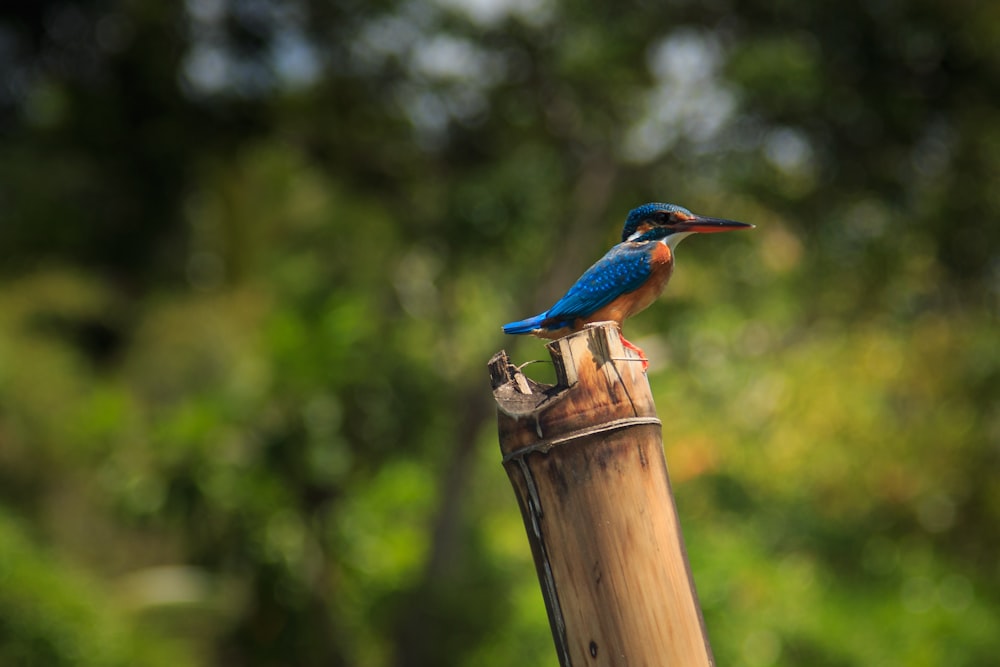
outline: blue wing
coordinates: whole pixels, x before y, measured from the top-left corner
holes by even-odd
[[[525,320],[510,323],[503,326],[504,332],[510,334],[523,334],[538,329],[556,330],[573,324],[574,320],[587,317],[620,296],[638,289],[651,276],[652,268],[648,244],[639,246],[629,243],[619,243],[584,273],[562,298],[547,311]]]
[[[587,317],[620,296],[638,289],[651,275],[652,268],[648,244],[638,247],[634,244],[622,243],[615,246],[602,258],[587,270],[558,302],[546,312],[542,324],[545,328],[556,329],[572,323],[574,319]]]

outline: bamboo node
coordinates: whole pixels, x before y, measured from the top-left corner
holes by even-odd
[[[547,453],[554,447],[595,435],[635,426],[644,425],[655,425],[662,426],[662,422],[657,417],[628,417],[580,429],[551,438],[538,441],[510,452],[503,456],[502,462],[506,463],[513,459],[519,459],[533,452]]]

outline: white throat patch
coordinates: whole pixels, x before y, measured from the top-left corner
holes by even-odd
[[[669,247],[672,252],[675,251],[677,245],[684,239],[697,232],[679,232],[668,236],[661,240],[660,242]]]

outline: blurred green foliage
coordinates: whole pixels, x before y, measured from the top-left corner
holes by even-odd
[[[641,3],[631,6],[527,0],[341,3],[232,0],[43,2],[5,6],[0,22],[0,665],[555,665],[556,659],[519,514],[499,461],[484,361],[504,344],[523,360],[545,356],[539,342],[501,339],[499,325],[543,308],[614,241],[629,207],[659,199],[759,225],[754,233],[687,241],[667,297],[632,323],[629,335],[647,350],[677,499],[714,652],[721,665],[993,665],[1000,650],[1000,486],[995,482],[1000,456],[1000,198],[1000,5],[982,2]]]

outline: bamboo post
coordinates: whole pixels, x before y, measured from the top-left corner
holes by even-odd
[[[498,352],[490,362],[491,379],[498,410],[500,444],[504,463],[521,509],[562,667],[604,666],[693,667],[714,665],[690,571],[662,450],[661,429],[646,376],[635,358],[627,359],[615,323],[599,323],[549,344],[558,382],[551,386],[533,382],[511,364],[505,351]]]

